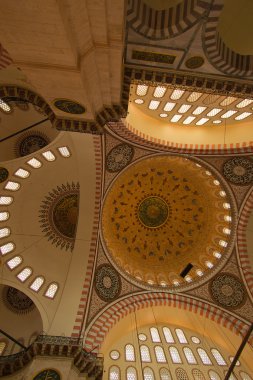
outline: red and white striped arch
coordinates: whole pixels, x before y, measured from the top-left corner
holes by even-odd
[[[240,214],[237,231],[237,244],[239,260],[241,268],[245,281],[247,287],[253,299],[253,269],[251,265],[249,256],[250,254],[248,251],[246,235],[247,228],[250,216],[253,211],[253,189],[247,199]]]
[[[167,293],[158,292],[156,293],[145,293],[132,295],[110,306],[92,322],[86,334],[84,341],[85,348],[89,350],[98,351],[108,333],[114,325],[122,319],[136,310],[158,306],[167,306],[176,308],[180,310],[189,311],[209,319],[229,329],[238,335],[244,336],[249,326],[245,322],[225,311],[207,303],[199,300],[196,300],[186,296]],[[253,345],[253,336],[249,342]]]

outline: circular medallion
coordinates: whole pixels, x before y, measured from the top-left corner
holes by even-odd
[[[142,200],[138,207],[138,215],[139,219],[144,226],[146,227],[155,228],[159,227],[164,224],[167,220],[169,212],[168,211],[168,206],[167,204],[162,198],[154,196],[150,196]]]
[[[106,158],[106,169],[110,172],[117,172],[119,171],[128,165],[132,160],[134,154],[134,150],[130,145],[126,144],[119,144],[111,150],[108,154]]]
[[[232,183],[236,185],[246,185],[253,184],[253,161],[251,158],[241,157],[236,157],[231,159],[226,162],[225,163],[223,167],[223,173],[226,179]]]
[[[110,265],[108,264],[102,264],[96,269],[95,278],[95,289],[99,297],[103,300],[107,302],[109,302],[117,298],[121,290],[121,281],[119,276],[115,269]]]
[[[7,169],[2,167],[0,167],[0,183],[1,183],[8,179],[9,173]]]
[[[20,314],[25,313],[32,311],[35,307],[35,306],[32,300],[26,295],[22,292],[15,288],[8,286],[7,285],[4,289],[4,294],[3,298],[6,306],[11,310],[15,312]]]
[[[33,380],[60,380],[61,378],[59,374],[59,373],[52,369],[46,369],[42,371],[33,378]]]
[[[192,69],[196,69],[200,67],[204,64],[204,58],[200,56],[195,56],[193,57],[192,57],[186,60],[185,65],[187,68]]]
[[[32,134],[27,136],[23,139],[18,142],[18,147],[16,150],[18,151],[18,155],[22,157],[33,153],[39,150],[48,145],[49,142],[46,137],[39,134]]]
[[[246,296],[245,290],[243,285],[237,277],[232,275],[228,273],[221,273],[215,277],[209,285],[211,294],[213,299],[221,306],[226,308],[235,309],[241,306],[245,302]]]
[[[102,240],[110,258],[120,271],[127,273],[127,277],[133,277],[135,281],[141,281],[153,286],[174,286],[172,276],[177,276],[182,284],[180,274],[189,263],[194,263],[194,269],[190,272],[193,279],[199,280],[196,270],[200,268],[203,273],[211,269],[206,269],[202,257],[205,256],[205,260],[212,262],[212,269],[217,261],[211,253],[222,250],[222,256],[230,247],[229,242],[234,238],[234,234],[224,236],[223,229],[228,226],[222,214],[231,214],[232,209],[229,211],[222,208],[222,203],[226,201],[218,193],[224,190],[219,180],[218,186],[214,184],[215,178],[210,171],[191,160],[179,156],[169,155],[157,155],[137,161],[125,169],[116,179],[108,190],[104,201],[102,213]],[[219,242],[225,238],[226,242],[222,249]],[[225,196],[229,204],[228,194],[230,190],[226,189]],[[217,226],[217,220],[219,220],[219,230]]]
[[[66,99],[59,99],[54,101],[54,106],[64,112],[72,114],[83,114],[85,111],[85,107],[80,104],[74,101]]]
[[[42,229],[49,241],[61,248],[69,249],[73,250],[75,240],[79,209],[79,184],[73,184],[71,185],[63,185],[54,189],[49,194],[42,203],[40,210],[40,221]]]

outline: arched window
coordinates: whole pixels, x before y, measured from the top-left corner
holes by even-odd
[[[166,368],[161,368],[160,371],[160,380],[172,380],[171,377],[171,375],[168,369]]]
[[[133,367],[128,367],[127,370],[127,380],[137,380],[137,372],[135,368]]]
[[[167,343],[174,343],[174,339],[172,335],[171,330],[167,327],[163,327],[163,331],[165,339]]]
[[[210,370],[212,371],[209,371],[209,374],[210,380],[221,380],[220,376],[214,371]]]
[[[38,292],[41,287],[43,284],[45,280],[44,279],[42,276],[40,276],[36,278],[30,286],[30,288],[36,292]]]
[[[55,283],[51,283],[47,289],[45,295],[47,297],[53,299],[55,296],[58,289],[58,285]]]
[[[187,347],[185,347],[183,348],[184,354],[188,363],[191,364],[197,364],[196,358],[195,357],[191,349]]]
[[[169,347],[169,350],[171,358],[173,363],[182,363],[179,353],[177,349],[178,348],[173,347]]]
[[[14,257],[8,261],[7,262],[8,267],[12,270],[16,268],[17,266],[21,264],[23,260],[22,259],[20,256],[16,256]]]
[[[135,361],[135,353],[134,346],[130,344],[127,344],[125,347],[125,357],[126,361]]]
[[[197,351],[203,364],[206,365],[212,365],[212,363],[209,357],[204,349],[200,348],[198,348]]]
[[[0,247],[0,252],[3,256],[4,255],[8,253],[13,251],[15,247],[14,244],[15,243],[9,242],[1,246]]]
[[[197,369],[193,369],[192,373],[194,378],[194,380],[205,380],[205,378],[203,374],[200,370]]]
[[[109,380],[120,380],[120,369],[116,366],[111,366],[109,370]]]
[[[154,380],[155,378],[154,379],[154,374],[152,369],[148,367],[145,367],[143,372],[144,376],[144,380]]]
[[[6,347],[6,343],[5,342],[1,342],[0,340],[0,355],[3,355],[4,352]]]
[[[163,348],[159,346],[156,346],[155,349],[155,353],[157,362],[160,363],[165,363],[167,362]]]
[[[175,331],[179,340],[180,343],[185,344],[183,343],[188,343],[184,333],[181,329],[175,329]]]
[[[180,368],[179,367],[176,371],[176,374],[177,380],[189,380],[188,376],[187,375],[187,374],[184,369]]]
[[[218,365],[222,366],[226,366],[227,364],[221,354],[217,349],[211,349],[211,352],[216,361]]]
[[[156,343],[157,342],[161,342],[161,341],[158,330],[158,329],[153,327],[151,328],[150,329],[151,337],[152,341]]]
[[[24,268],[17,276],[21,282],[27,281],[26,280],[27,278],[31,276],[32,272],[32,269],[28,267],[26,268]]]
[[[242,380],[252,380],[252,376],[251,378],[246,372],[241,371],[240,374]]]
[[[150,354],[149,349],[147,346],[143,345],[140,346],[141,358],[142,362],[151,362]]]

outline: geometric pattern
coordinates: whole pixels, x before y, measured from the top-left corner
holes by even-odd
[[[121,282],[120,277],[115,269],[111,265],[107,264],[101,264],[96,270],[94,283],[95,289],[99,297],[103,300],[107,302],[113,301],[113,300],[117,298],[121,290]]]
[[[252,158],[240,157],[235,157],[225,162],[224,166],[223,167],[223,173],[226,179],[232,183],[236,185],[246,185],[253,184],[253,162]]]
[[[111,150],[108,154],[106,158],[106,167],[107,171],[112,172],[117,172],[124,168],[125,167],[130,163],[132,159],[134,154],[134,150],[130,145],[126,144],[119,144]]]
[[[31,299],[26,295],[22,292],[15,288],[9,286],[5,286],[3,290],[3,300],[6,307],[12,311],[18,314],[28,313],[28,312],[32,311],[35,307],[35,305]]]
[[[75,184],[71,184],[67,183],[66,185],[57,186],[57,189],[53,189],[45,198],[42,202],[39,212],[39,220],[42,231],[47,239],[54,245],[63,249],[64,247],[66,251],[70,249],[72,252],[75,242],[76,230],[78,221],[79,201],[79,183]]]

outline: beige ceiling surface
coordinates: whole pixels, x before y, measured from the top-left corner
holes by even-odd
[[[224,0],[224,7],[220,17],[218,30],[223,40],[228,47],[237,53],[244,55],[252,55],[253,53],[252,38],[253,40],[252,20],[253,8],[253,4],[252,0]]]
[[[144,4],[145,3],[150,7],[157,10],[161,10],[168,9],[171,7],[173,7],[182,2],[184,0],[144,0]]]
[[[86,270],[92,232],[96,184],[95,155],[92,136],[61,132],[53,143],[41,150],[44,151],[50,150],[58,157],[52,162],[48,162],[41,156],[41,151],[37,151],[34,155],[2,163],[0,165],[5,167],[12,173],[21,167],[31,172],[30,176],[26,179],[20,179],[21,187],[17,192],[7,192],[1,183],[1,195],[12,195],[14,199],[13,203],[8,207],[1,206],[1,210],[7,209],[11,215],[7,222],[1,222],[1,226],[8,226],[11,230],[11,236],[0,240],[4,243],[12,240],[15,244],[15,250],[3,257],[5,262],[16,255],[20,255],[23,259],[22,265],[11,272],[7,266],[3,264],[2,282],[16,287],[33,299],[42,314],[44,330],[53,335],[60,335],[64,331],[67,336],[71,335],[84,277]],[[82,211],[79,215],[74,251],[62,249],[54,243],[53,239],[49,240],[43,231],[39,215],[43,201],[48,200],[67,184],[71,185],[80,183],[80,200],[79,206]],[[31,267],[33,271],[32,279],[41,274],[45,279],[45,283],[57,282],[59,286],[59,290],[54,301],[44,297],[45,287],[37,293],[29,289],[31,278],[22,284],[15,276],[25,267]],[[35,169],[31,168],[25,163],[32,157],[39,159],[43,164],[41,168]],[[71,158],[63,158],[57,152],[57,148],[61,146],[67,146],[71,153]],[[48,218],[52,220],[54,214],[48,208]],[[89,161],[89,165],[84,167],[83,162]],[[69,316],[62,319],[62,313]],[[59,207],[65,206],[62,202]],[[64,298],[61,297],[64,291]],[[71,222],[75,222],[72,217]]]

